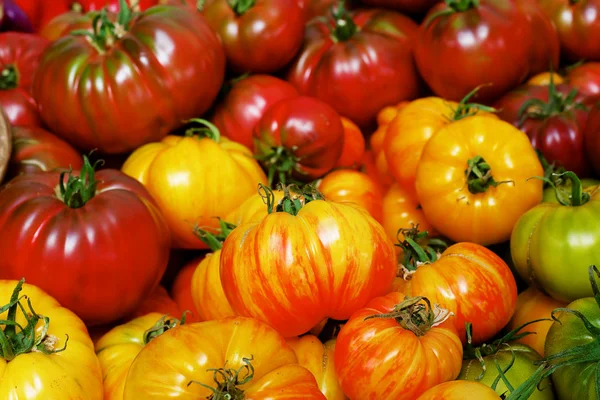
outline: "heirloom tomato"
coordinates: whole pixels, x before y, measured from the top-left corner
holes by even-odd
[[[186,322],[176,319],[157,312],[153,312],[138,317],[122,325],[115,327],[101,337],[95,345],[96,353],[102,369],[104,400],[123,400],[123,396],[126,379],[131,365],[138,354],[148,343],[168,330],[175,328]]]
[[[126,7],[120,8],[117,25],[110,21],[105,10],[96,15],[96,30],[79,35],[69,35],[52,43],[44,53],[33,83],[33,92],[43,119],[50,129],[81,149],[90,150],[96,148],[105,153],[124,153],[151,141],[160,140],[172,130],[182,125],[184,120],[203,113],[208,110],[218,93],[224,76],[225,57],[219,40],[200,13],[192,12],[185,6],[155,6],[142,13],[134,13]]]
[[[185,137],[169,135],[160,142],[147,144],[134,151],[122,167],[123,172],[143,183],[155,199],[166,219],[173,235],[173,246],[177,248],[208,248],[194,234],[194,225],[200,226],[204,229],[219,228],[218,217],[223,217],[234,210],[249,196],[255,192],[258,183],[266,183],[265,175],[249,150],[242,145],[222,137],[215,126],[203,120],[193,120],[205,127],[193,127],[188,130]]]
[[[125,320],[130,320],[151,313],[159,313],[163,315],[167,314],[177,316],[181,315],[182,312],[177,304],[170,296],[166,289],[162,285],[158,285],[154,289],[142,302],[136,309],[135,312],[125,318]]]
[[[0,378],[0,398],[25,400],[44,399],[79,400],[102,400],[102,374],[98,360],[95,355],[92,341],[83,322],[71,311],[61,306],[54,298],[35,286],[22,283],[25,281],[0,280],[0,296],[7,305],[2,306],[0,343],[2,350],[0,354],[0,364],[2,372]]]
[[[558,31],[560,39],[562,52],[568,58],[574,61],[582,59],[600,61],[600,42],[596,40],[588,40],[588,38],[595,38],[600,37],[600,0],[538,0],[539,6],[548,16],[554,23]]]
[[[208,23],[220,37],[227,57],[228,67],[238,72],[272,73],[277,71],[289,63],[296,54],[302,45],[305,21],[304,11],[297,0],[214,0],[204,5],[202,11]]]
[[[450,381],[435,386],[427,391],[417,398],[417,400],[463,400],[467,399],[488,400],[501,400],[501,397],[497,395],[494,391],[487,386],[477,382],[465,381]]]
[[[82,166],[82,160],[80,155],[71,145],[55,136],[49,132],[39,127],[16,127],[12,129],[13,135],[13,151],[9,165],[8,176],[11,178],[23,173],[30,173],[46,171],[51,171],[59,169],[80,169]]]
[[[587,268],[600,260],[600,226],[595,222],[600,216],[600,185],[589,191],[583,191],[581,182],[573,172],[566,172],[560,176],[571,181],[571,194],[557,191],[558,203],[549,202],[542,203],[525,213],[515,225],[511,238],[511,253],[517,272],[524,280],[537,285],[556,300],[567,302],[588,296],[592,294],[588,279]]]
[[[308,331],[327,317],[339,320],[347,319],[355,311],[366,304],[372,298],[389,292],[396,272],[395,254],[393,246],[382,227],[363,208],[348,204],[330,202],[323,199],[314,188],[306,187],[299,193],[291,193],[287,187],[281,201],[276,204],[271,190],[263,186],[269,214],[260,221],[242,224],[232,231],[224,242],[221,254],[221,279],[225,293],[234,311],[240,315],[253,317],[268,323],[286,337],[296,336]]]
[[[80,11],[69,11],[52,18],[40,31],[38,35],[50,41],[54,41],[65,36],[68,36],[72,31],[79,30],[88,30],[93,33],[93,16],[99,15],[100,11],[91,11],[88,13],[83,13]],[[106,13],[111,21],[115,21],[117,16],[113,13]]]
[[[421,297],[408,297],[396,291],[384,296],[373,299],[363,308],[355,312],[341,330],[337,339],[335,354],[335,368],[342,387],[347,396],[352,399],[377,399],[412,400],[433,386],[446,381],[454,380],[460,372],[463,351],[461,342],[455,331],[451,313],[431,303],[428,299]]]
[[[9,118],[11,124],[19,126],[41,126],[42,122],[38,112],[37,105],[31,94],[31,87],[35,73],[38,68],[42,54],[48,45],[46,40],[33,34],[12,32],[0,33],[0,105]]]
[[[310,371],[316,379],[321,391],[328,400],[345,400],[347,399],[341,387],[336,375],[334,363],[335,345],[336,341],[332,339],[323,344],[316,336],[310,335],[306,335],[301,337],[288,339],[287,342],[294,351],[298,359],[298,363]]]
[[[199,262],[202,260],[200,259],[195,259],[184,266],[178,273],[172,285],[170,293],[171,297],[177,304],[180,310],[186,313],[186,320],[189,322],[195,322],[199,321],[198,311],[196,309],[194,304],[191,290],[192,284],[192,278]]]
[[[5,175],[10,162],[13,144],[13,129],[6,115],[0,106],[0,185]]]
[[[487,116],[473,116],[450,124],[439,130],[428,142],[423,150],[416,174],[416,191],[426,218],[438,232],[454,241],[468,241],[486,245],[500,243],[509,239],[514,225],[521,215],[542,201],[543,186],[541,180],[527,180],[535,176],[543,176],[544,172],[537,155],[525,134],[506,122]]]
[[[253,147],[253,129],[268,108],[280,100],[292,97],[298,96],[296,89],[287,82],[275,77],[267,75],[254,75],[234,80],[231,84],[223,100],[217,105],[213,116],[211,120],[224,136],[249,148]]]
[[[413,195],[411,191],[406,190],[396,182],[388,190],[383,198],[383,214],[382,223],[389,238],[396,243],[401,229],[414,225],[418,225],[421,231],[427,231],[430,236],[435,236],[436,232],[426,219],[421,209],[417,198]]]
[[[138,355],[131,366],[125,386],[124,400],[136,400],[142,398],[146,400],[162,400],[166,398],[188,400],[204,398],[224,399],[273,400],[288,399],[325,400],[314,377],[308,370],[297,364],[297,358],[293,350],[275,330],[262,322],[250,318],[237,317],[184,325],[168,331],[149,342]]]
[[[342,169],[333,171],[317,182],[317,188],[327,200],[340,203],[352,203],[362,207],[375,219],[380,222],[382,221],[382,200],[383,194],[375,181],[367,175],[359,171]]]
[[[116,170],[108,169],[96,172],[84,155],[84,164],[78,177],[74,172],[41,172],[18,176],[0,191],[0,252],[0,277],[10,279],[23,277],[46,291],[78,315],[89,325],[98,325],[115,321],[131,313],[160,281],[168,262],[170,237],[168,227],[156,204],[146,189],[133,179]]]
[[[374,152],[371,150],[366,150],[363,156],[359,170],[368,175],[380,188],[383,192],[389,188],[393,183],[393,178],[384,172],[386,167],[385,156],[381,157],[383,153],[380,153],[376,161]],[[378,165],[377,161],[381,161]]]
[[[245,201],[235,210],[223,219],[233,225],[238,226],[250,222],[260,222],[269,214],[262,191],[260,189]],[[275,203],[279,203],[284,197],[284,190],[273,190],[274,200]]]
[[[372,6],[377,7],[383,7],[390,8],[400,11],[398,12],[413,14],[423,13],[427,11],[437,3],[441,2],[443,0],[362,0],[362,3]]]
[[[424,296],[455,314],[453,321],[461,341],[466,342],[465,322],[472,322],[474,329],[473,343],[479,344],[495,336],[510,320],[515,310],[517,298],[517,289],[515,280],[510,269],[504,261],[490,250],[477,244],[464,242],[455,244],[440,252],[434,245],[438,245],[437,241],[425,245],[419,244],[424,235],[415,227],[401,230],[405,240],[398,244],[403,252],[398,276],[393,286],[394,290],[414,296]]]
[[[339,4],[339,0],[298,0],[298,2],[304,11],[306,21],[309,21],[316,17],[321,17],[326,15],[331,9],[331,7],[335,7],[336,4]]]
[[[589,113],[584,134],[585,149],[588,158],[591,162],[592,168],[597,175],[600,175],[600,102],[597,105],[593,107]]]
[[[314,96],[332,105],[341,115],[350,119],[361,127],[366,127],[375,121],[376,115],[383,107],[414,98],[419,94],[419,80],[412,56],[413,40],[417,30],[416,24],[407,17],[394,11],[379,9],[361,10],[350,13],[343,7],[337,7],[330,19],[315,19],[309,23],[306,29],[304,46],[289,72],[288,79],[302,94]]]
[[[598,102],[600,99],[600,62],[589,62],[570,67],[567,71],[566,79],[569,85],[577,89],[584,98],[592,100],[586,103],[591,104]]]
[[[529,75],[534,75],[545,71],[549,68],[555,69],[559,67],[560,61],[560,41],[557,29],[552,20],[544,13],[537,0],[520,0],[516,2],[526,16],[529,24],[532,29],[532,33],[533,45],[530,50],[530,68]]]
[[[256,156],[262,163],[268,171],[268,180],[271,184],[275,178],[282,183],[286,183],[291,179],[303,181],[311,181],[321,177],[335,167],[341,154],[344,143],[344,128],[339,114],[327,104],[315,98],[303,96],[284,99],[274,104],[266,111],[254,129],[254,147]]]
[[[365,151],[365,139],[359,127],[347,118],[341,117],[342,124],[344,129],[344,138],[342,151],[335,167],[342,168],[355,168],[359,166]]]
[[[436,95],[451,100],[458,101],[477,86],[485,85],[478,94],[478,100],[482,102],[490,102],[526,79],[530,71],[533,44],[533,29],[528,19],[528,15],[514,1],[496,0],[464,0],[454,1],[448,0],[433,7],[429,12],[419,29],[415,46],[415,57],[420,73]]]

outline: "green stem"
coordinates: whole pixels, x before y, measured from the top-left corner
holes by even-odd
[[[569,171],[561,173],[553,173],[551,178],[539,177],[534,178],[542,179],[553,187],[555,191],[556,197],[560,204],[567,206],[573,206],[575,207],[583,205],[590,201],[591,197],[589,193],[584,191],[583,188],[582,182],[574,172]],[[571,194],[567,199],[560,190],[560,186],[567,186],[567,181],[571,181]],[[559,185],[555,182],[560,182],[560,185]]]
[[[488,84],[484,85],[480,85],[467,94],[460,102],[455,110],[451,120],[456,121],[475,115],[479,112],[482,111],[490,113],[494,113],[498,111],[495,108],[476,103],[471,103],[469,102],[474,95],[477,94],[482,87],[489,86]]]
[[[414,225],[410,228],[399,229],[398,234],[398,243],[395,245],[403,250],[403,256],[402,267],[411,272],[416,271],[419,265],[425,263],[434,263],[438,258],[438,254],[442,253],[447,247],[447,243],[440,239],[428,239],[428,231],[418,231],[418,224]],[[404,238],[400,242],[400,233]]]
[[[185,136],[188,137],[196,136],[199,137],[205,137],[210,139],[218,143],[220,142],[221,135],[219,129],[215,125],[208,121],[204,119],[198,118],[188,120],[184,123],[196,123],[201,125],[188,128],[185,132]]]
[[[225,240],[228,236],[236,227],[236,225],[227,222],[219,218],[219,234],[214,234],[200,228],[201,227],[196,227],[194,230],[195,235],[206,244],[208,245],[210,249],[214,252],[221,249]]]
[[[57,197],[65,203],[69,207],[73,209],[82,207],[95,196],[98,182],[95,179],[95,167],[104,161],[98,160],[92,165],[87,156],[83,155],[83,165],[79,176],[73,176],[72,169],[60,173]],[[64,178],[68,173],[68,179],[65,185]]]
[[[309,184],[305,185],[301,188],[296,185],[280,185],[280,190],[284,191],[284,195],[280,202],[275,205],[275,199],[272,189],[259,183],[259,194],[267,206],[268,213],[270,214],[274,212],[284,212],[296,216],[303,207],[312,201],[319,200],[324,200],[323,195],[318,191],[314,185]]]
[[[168,318],[168,320],[166,315],[159,320],[150,328],[144,333],[143,340],[144,345],[146,345],[152,340],[166,332],[166,331],[174,328],[179,325],[185,325],[187,312],[183,314],[181,319],[179,320],[175,318]]]
[[[213,379],[217,388],[195,381],[188,382],[188,387],[192,384],[198,384],[212,391],[212,394],[206,399],[211,400],[243,400],[245,396],[243,391],[240,387],[250,382],[254,376],[254,368],[252,365],[253,355],[249,358],[242,358],[244,365],[237,369],[230,369],[225,367],[217,369],[208,369],[209,372],[213,372]]]
[[[18,71],[14,65],[6,65],[0,74],[0,90],[8,90],[16,88],[18,86],[19,76]]]
[[[445,0],[446,8],[443,9],[431,15],[425,22],[425,27],[429,27],[432,22],[438,18],[449,15],[459,12],[464,12],[479,6],[479,0]]]
[[[247,12],[250,9],[255,5],[255,0],[227,0],[230,6],[238,16],[240,16]]]
[[[468,167],[465,171],[465,174],[467,182],[467,186],[470,193],[477,194],[486,192],[491,187],[496,187],[504,183],[509,183],[513,181],[506,181],[496,182],[492,175],[492,171],[490,166],[482,156],[477,155],[473,158],[468,160]]]
[[[299,160],[294,153],[294,151],[283,146],[273,147],[267,152],[262,155],[255,155],[255,158],[260,161],[267,171],[267,176],[269,185],[273,185],[275,182],[275,178],[277,178],[277,182],[284,185],[291,182],[296,182],[293,178],[293,173],[296,172],[301,173],[298,169],[298,162]]]
[[[333,39],[338,42],[342,41],[346,41],[352,38],[356,34],[358,30],[357,26],[353,20],[351,15],[345,6],[345,0],[340,0],[337,7],[332,7],[332,15],[334,22],[334,28],[332,34]]]

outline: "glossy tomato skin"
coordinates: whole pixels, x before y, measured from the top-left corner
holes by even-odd
[[[455,379],[460,371],[463,352],[462,345],[450,320],[430,329],[421,337],[399,325],[394,318],[374,318],[365,320],[366,317],[390,313],[405,298],[404,294],[393,292],[385,296],[374,298],[363,308],[354,313],[341,330],[336,342],[335,366],[341,386],[350,399],[384,399],[411,400],[437,384]],[[390,379],[380,379],[383,375]]]
[[[288,79],[302,94],[314,96],[330,104],[343,116],[350,119],[358,125],[364,127],[374,122],[377,114],[383,107],[416,97],[419,93],[419,80],[412,56],[413,41],[417,30],[416,24],[407,17],[393,11],[376,9],[352,12],[351,20],[360,30],[346,40],[335,40],[332,35],[333,23],[314,19],[306,28],[304,46],[289,72]]]
[[[533,45],[532,28],[525,13],[517,6],[516,2],[501,0],[482,0],[479,4],[466,11],[441,15],[428,21],[435,14],[446,9],[446,5],[442,3],[432,8],[420,27],[415,47],[415,57],[420,73],[436,95],[449,100],[459,101],[477,86],[492,84],[481,89],[474,99],[480,102],[492,101],[523,81],[530,72],[530,51]]]
[[[150,195],[139,183],[116,170],[100,170],[94,176],[98,183],[95,196],[81,208],[71,208],[56,197],[56,187],[59,182],[59,172],[43,172],[19,176],[6,185],[0,193],[0,252],[4,255],[0,260],[1,277],[8,279],[19,279],[24,276],[29,282],[46,290],[78,315],[90,326],[112,322],[131,313],[159,282],[166,268],[169,252],[170,235],[165,221]]]
[[[182,311],[174,300],[170,296],[165,287],[159,284],[142,302],[131,315],[127,316],[124,320],[131,320],[145,315],[151,313],[158,313],[162,315],[170,315],[179,318],[182,316]]]
[[[23,126],[41,126],[42,122],[38,112],[36,103],[31,94],[31,88],[35,72],[38,68],[41,56],[48,45],[47,41],[33,34],[12,32],[0,33],[0,67],[1,71],[0,82],[0,105],[4,110],[12,125]]]
[[[284,147],[296,160],[293,170],[293,178],[308,182],[321,177],[334,168],[342,152],[344,137],[344,128],[339,114],[331,107],[322,101],[312,97],[300,96],[282,100],[276,103],[266,111],[254,129],[254,146],[255,154],[259,157],[263,157],[273,152],[275,148]]]
[[[297,358],[294,352],[280,335],[271,327],[254,319],[237,317],[222,320],[182,325],[159,336],[146,345],[131,365],[125,386],[123,400],[135,400],[141,398],[149,400],[172,398],[184,400],[195,400],[201,398],[209,398],[213,392],[199,384],[187,384],[191,381],[199,382],[210,387],[216,387],[211,368],[230,368],[236,370],[244,365],[243,358],[253,358],[251,362],[254,368],[254,376],[249,382],[240,387],[244,393],[244,398],[251,400],[275,400],[292,399],[325,400],[312,374],[306,369],[297,364]]]
[[[532,28],[533,46],[530,52],[530,75],[535,75],[548,70],[549,68],[554,70],[558,69],[560,62],[560,41],[558,32],[552,20],[544,13],[537,0],[523,0],[516,2],[525,14]]]
[[[198,312],[195,307],[193,300],[191,289],[192,285],[192,277],[199,261],[197,260],[193,260],[182,268],[178,273],[171,287],[170,294],[172,298],[177,304],[180,310],[186,312],[186,321],[193,322],[198,322],[199,320]]]
[[[600,174],[600,104],[592,108],[588,116],[586,123],[586,129],[584,134],[584,138],[586,154],[591,163],[593,169],[596,175]]]
[[[419,396],[417,400],[462,400],[466,399],[489,400],[500,400],[501,398],[490,388],[482,383],[467,381],[449,381],[436,386],[428,390],[420,396]]]
[[[217,106],[211,120],[219,129],[222,134],[232,140],[240,143],[249,148],[253,147],[253,129],[268,108],[280,100],[297,96],[298,92],[291,84],[274,76],[257,74],[234,82],[230,90],[222,101]]]
[[[8,177],[11,178],[23,173],[31,173],[61,169],[67,170],[71,167],[79,170],[82,166],[82,159],[78,152],[70,145],[42,128],[30,127],[15,127],[13,130],[13,150],[8,171]]]
[[[341,120],[344,130],[344,138],[342,151],[336,165],[337,168],[356,168],[359,166],[365,151],[365,139],[359,127],[350,120],[342,116]]]
[[[50,129],[83,150],[97,149],[105,153],[120,153],[130,151],[146,143],[163,138],[173,129],[182,125],[184,120],[200,115],[208,109],[217,95],[223,81],[225,58],[219,39],[199,13],[190,12],[188,7],[156,6],[134,18],[124,36],[116,41],[110,50],[102,54],[83,36],[68,36],[54,42],[45,52],[34,80],[33,91],[43,119]],[[108,86],[115,90],[105,90]]]
[[[591,178],[585,178],[581,180],[584,192],[593,193],[596,187],[596,186],[600,185],[600,180],[595,179]],[[553,187],[548,187],[544,189],[543,202],[548,202],[559,203],[556,191]],[[568,196],[570,193],[572,187],[568,181],[565,184],[557,186],[560,191]]]
[[[569,69],[565,78],[570,86],[577,88],[579,92],[584,98],[589,99],[586,103],[589,104],[594,104],[600,100],[600,62],[588,62]]]
[[[305,20],[304,11],[296,0],[257,0],[253,2],[249,9],[239,13],[235,8],[240,8],[240,2],[235,6],[229,0],[214,0],[206,5],[202,11],[211,27],[217,32],[222,41],[230,68],[237,72],[271,73],[276,72],[290,62],[302,45]]]
[[[57,16],[52,19],[40,30],[39,35],[44,38],[50,41],[54,41],[62,37],[69,35],[71,31],[84,29],[88,30],[92,29],[92,21],[88,14],[76,11],[68,11]],[[108,13],[109,17],[115,18],[115,13]]]
[[[216,251],[208,254],[200,260],[197,259],[193,261],[197,266],[192,277],[191,290],[193,302],[198,313],[199,320],[204,321],[217,320],[237,315],[233,310],[225,294],[221,280],[220,258],[221,254],[221,250]]]
[[[422,13],[427,11],[437,3],[438,3],[442,0],[362,0],[362,3],[366,4],[370,6],[391,8],[403,13],[415,14]]]

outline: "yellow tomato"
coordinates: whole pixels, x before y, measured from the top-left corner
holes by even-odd
[[[268,215],[268,209],[262,195],[257,191],[237,208],[226,216],[224,220],[237,226],[250,222],[259,222]],[[284,192],[280,190],[273,190],[274,198],[275,203],[279,203],[284,196]]]
[[[452,381],[443,383],[428,390],[420,396],[417,400],[465,400],[469,399],[476,400],[500,400],[501,398],[490,387],[478,382],[460,380],[458,381]]]
[[[216,217],[225,217],[256,191],[259,183],[266,184],[266,176],[248,148],[219,135],[215,127],[211,125],[208,137],[193,136],[189,137],[168,136],[158,143],[151,143],[141,147],[132,153],[123,166],[122,171],[143,183],[156,200],[168,223],[173,235],[173,246],[179,248],[206,248],[205,244],[196,238],[193,232],[195,225],[205,228],[218,228],[219,224]]]
[[[0,280],[0,296],[2,303],[13,304],[8,311],[0,315],[1,323],[4,334],[0,341],[2,348],[0,362],[0,399],[13,400],[102,400],[102,375],[99,363],[94,353],[94,347],[84,323],[71,311],[63,307],[52,297],[40,289],[32,285],[24,284],[11,280]],[[16,321],[23,329],[6,323],[7,320]],[[27,318],[20,306],[28,313]],[[35,327],[34,331],[26,329]]]
[[[527,82],[528,85],[541,86],[548,86],[551,80],[553,80],[553,83],[556,85],[564,83],[564,78],[560,75],[554,72],[544,72],[536,75],[529,79]]]
[[[236,315],[232,309],[226,296],[221,283],[220,272],[220,260],[221,250],[220,249],[212,253],[208,254],[198,262],[197,267],[192,278],[192,298],[200,320],[205,321],[220,319]]]
[[[509,123],[487,116],[472,116],[447,125],[439,130],[427,143],[421,156],[416,175],[416,190],[423,211],[427,219],[438,232],[456,242],[473,242],[483,245],[500,243],[509,239],[514,225],[523,213],[542,201],[543,183],[540,179],[528,179],[537,176],[543,176],[544,172],[538,157],[527,136]]]

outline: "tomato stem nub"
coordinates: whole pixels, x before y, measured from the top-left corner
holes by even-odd
[[[467,182],[467,186],[470,193],[477,194],[486,192],[490,186],[496,187],[504,183],[515,183],[512,181],[506,181],[496,182],[492,175],[492,171],[490,166],[482,156],[477,155],[473,158],[468,160],[467,165],[467,169],[465,170],[465,174]]]
[[[143,340],[144,345],[146,345],[152,340],[166,332],[166,331],[174,328],[180,325],[184,325],[186,322],[187,312],[184,312],[182,316],[179,320],[175,318],[166,318],[169,316],[165,315],[159,320],[150,328],[144,333]]]
[[[541,179],[552,186],[555,191],[556,197],[560,204],[566,206],[573,206],[575,207],[583,205],[590,201],[591,197],[589,193],[584,191],[582,182],[574,172],[569,171],[561,173],[553,173],[551,178],[541,177],[535,177]],[[567,199],[560,188],[568,179],[571,183],[571,193]]]
[[[400,247],[403,252],[403,260],[400,266],[410,272],[415,272],[420,264],[429,263],[433,263],[438,259],[438,255],[444,251],[447,247],[447,243],[441,239],[428,239],[428,231],[418,231],[418,225],[413,224],[411,228],[407,228],[399,229],[397,233],[398,242],[395,246]],[[403,240],[400,240],[400,235],[403,235]],[[422,244],[425,240],[427,244]]]
[[[205,137],[219,143],[221,136],[219,129],[215,125],[208,121],[204,119],[198,118],[188,120],[184,122],[189,123],[193,122],[201,125],[200,127],[194,126],[190,128],[185,131],[185,136],[189,137],[194,136]]]
[[[188,387],[192,384],[198,384],[212,391],[214,393],[208,397],[207,400],[243,400],[245,397],[244,392],[238,387],[245,385],[253,379],[254,375],[254,368],[252,365],[253,355],[248,358],[244,357],[242,360],[244,364],[237,369],[222,368],[216,369],[208,369],[207,372],[213,372],[213,379],[217,386],[216,388],[209,386],[197,381],[192,381],[188,382]]]
[[[230,6],[238,16],[242,15],[254,6],[255,2],[255,0],[227,0],[227,1]]]
[[[296,185],[287,185],[280,184],[279,187],[284,193],[283,198],[275,205],[275,198],[272,189],[259,183],[259,194],[267,206],[268,212],[270,214],[274,212],[285,212],[291,215],[296,216],[303,207],[311,201],[320,200],[324,200],[324,196],[317,190],[315,186],[311,184],[307,184],[300,188]]]
[[[6,65],[0,74],[0,90],[8,90],[16,88],[18,85],[19,77],[17,69],[14,65]]]
[[[194,230],[194,234],[207,245],[214,252],[222,248],[223,244],[225,240],[228,236],[236,227],[236,225],[224,221],[220,218],[218,218],[220,227],[219,228],[219,233],[214,234],[197,226]]]
[[[339,0],[337,7],[332,6],[331,12],[334,22],[335,27],[332,33],[333,39],[337,42],[342,41],[346,41],[353,37],[358,30],[357,26],[354,22],[351,15],[345,7],[345,0]]]
[[[58,189],[59,189],[58,197],[69,207],[74,209],[82,207],[95,196],[97,185],[98,183],[95,179],[95,169],[97,165],[103,163],[103,160],[97,160],[92,166],[87,156],[83,155],[84,162],[79,176],[73,176],[71,169],[67,172],[61,172],[60,176]],[[66,184],[65,185],[64,178],[68,172],[68,177]]]
[[[269,185],[273,185],[276,176],[278,180],[278,183],[284,184],[295,180],[291,177],[294,171],[300,172],[297,167],[298,158],[294,155],[293,151],[283,146],[271,147],[270,150],[261,155],[262,154],[255,155],[255,158],[262,163],[267,170],[267,176]]]
[[[456,121],[475,115],[480,111],[491,113],[498,112],[495,108],[476,103],[471,103],[469,102],[474,95],[478,93],[481,88],[486,86],[490,86],[489,84],[485,84],[477,87],[467,94],[460,102],[455,110],[451,120]]]

